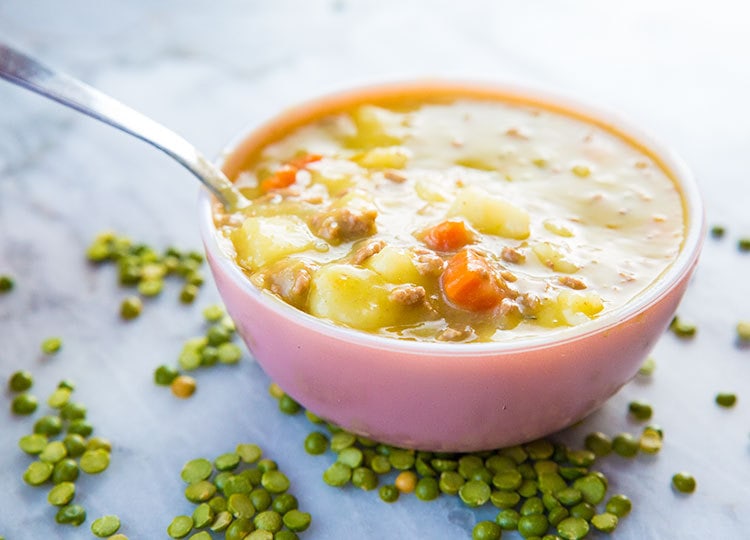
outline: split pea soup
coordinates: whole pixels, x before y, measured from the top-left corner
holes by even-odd
[[[566,111],[534,102],[467,94],[439,95],[427,94],[343,104],[281,131],[276,130],[249,152],[234,180],[251,204],[231,213],[216,204],[213,215],[225,248],[253,284],[301,311],[341,326],[402,340],[461,342],[500,342],[555,332],[592,321],[636,298],[667,270],[680,251],[687,230],[683,200],[673,178],[648,149],[601,124]]]

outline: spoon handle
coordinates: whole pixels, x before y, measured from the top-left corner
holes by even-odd
[[[182,137],[158,123],[105,94],[66,74],[54,70],[0,42],[0,77],[119,129],[148,143],[168,154],[189,170],[228,208],[242,206],[244,199],[224,174]]]

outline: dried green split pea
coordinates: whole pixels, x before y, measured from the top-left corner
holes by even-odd
[[[697,486],[697,483],[694,477],[689,473],[683,471],[675,474],[672,478],[672,485],[677,492],[688,494],[694,492]]]
[[[43,353],[48,355],[58,353],[62,346],[62,339],[58,337],[49,337],[44,340],[41,344],[41,350]]]
[[[8,275],[0,275],[0,294],[4,294],[9,292],[13,289],[15,285],[14,281],[12,277]]]

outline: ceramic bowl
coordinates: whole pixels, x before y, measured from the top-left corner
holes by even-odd
[[[617,118],[570,100],[520,88],[431,81],[385,85],[343,92],[290,109],[232,144],[222,160],[222,167],[231,179],[259,147],[297,126],[326,113],[375,97],[391,97],[430,92],[534,103],[581,118],[621,134],[642,147],[674,178],[683,197],[687,225],[684,243],[676,260],[649,288],[628,303],[589,322],[539,337],[499,343],[427,343],[397,340],[340,327],[297,310],[267,292],[254,287],[223,248],[212,218],[212,199],[207,192],[200,195],[199,220],[208,260],[221,296],[250,352],[272,380],[310,411],[350,431],[396,446],[437,451],[472,451],[502,447],[532,440],[570,426],[598,408],[632,378],[671,320],[698,260],[705,228],[701,200],[691,173],[672,152]]]

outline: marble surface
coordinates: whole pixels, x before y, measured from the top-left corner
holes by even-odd
[[[462,2],[317,0],[239,1],[161,0],[100,1],[4,0],[0,5],[0,38],[85,80],[178,131],[211,156],[238,132],[301,99],[361,83],[428,76],[519,82],[563,92],[621,113],[676,149],[695,171],[704,194],[708,221],[727,225],[728,235],[721,241],[710,240],[680,313],[700,325],[698,335],[688,343],[665,334],[654,352],[658,367],[651,380],[635,380],[581,425],[555,437],[575,445],[593,428],[610,433],[640,430],[624,414],[630,399],[651,401],[667,437],[661,454],[629,461],[612,457],[601,463],[614,491],[629,494],[636,508],[612,537],[624,540],[750,538],[750,349],[735,344],[734,325],[739,318],[750,318],[750,255],[736,252],[736,238],[750,234],[748,155],[750,140],[750,41],[745,4],[729,0],[711,2],[634,0],[624,3],[583,0],[523,2],[468,0]],[[77,381],[76,397],[87,404],[98,433],[114,441],[112,465],[104,475],[81,479],[79,499],[89,511],[89,521],[79,529],[56,526],[44,492],[24,485],[19,478],[29,459],[17,449],[16,441],[31,424],[8,413],[9,396],[3,389],[0,418],[0,532],[8,540],[88,538],[91,519],[105,513],[119,513],[129,538],[163,538],[171,516],[188,511],[178,473],[183,462],[199,455],[214,456],[243,441],[258,441],[289,475],[303,507],[315,517],[306,539],[467,538],[475,521],[495,517],[494,509],[469,510],[452,497],[424,504],[409,496],[388,507],[373,493],[328,488],[319,477],[330,459],[307,456],[302,449],[307,421],[280,415],[266,391],[269,381],[248,355],[240,365],[199,373],[199,393],[183,403],[151,383],[151,372],[157,364],[174,361],[184,339],[201,333],[200,308],[219,298],[209,282],[192,308],[179,305],[174,283],[133,322],[121,323],[116,310],[125,292],[117,287],[113,269],[92,269],[82,255],[95,233],[109,228],[158,246],[200,247],[195,218],[196,184],[186,171],[143,143],[0,81],[0,272],[16,276],[17,289],[0,298],[0,382],[19,367],[34,371],[38,396],[46,396],[63,376]],[[690,497],[675,495],[669,485],[672,473],[690,470],[698,479],[698,491]],[[51,358],[39,355],[39,341],[52,334],[64,337],[63,351]],[[737,391],[740,400],[733,410],[721,410],[712,400],[722,390]]]

